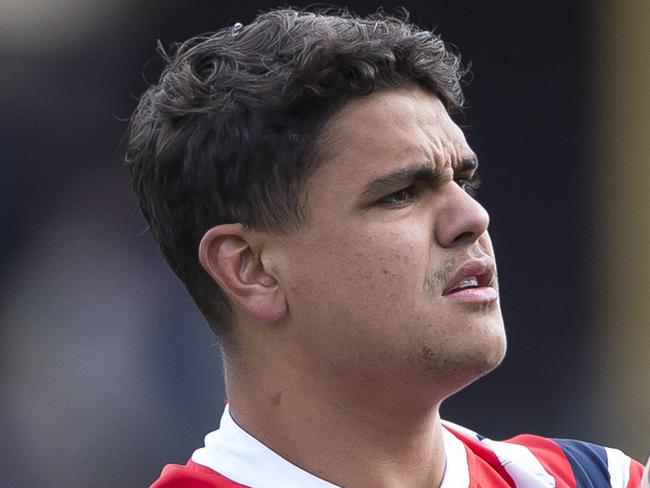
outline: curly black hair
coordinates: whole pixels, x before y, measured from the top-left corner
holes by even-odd
[[[322,143],[325,124],[352,97],[363,96],[385,88],[417,85],[436,94],[451,112],[461,107],[463,102],[460,80],[464,72],[459,57],[448,49],[440,37],[401,18],[379,13],[362,18],[344,10],[314,12],[280,9],[259,15],[252,23],[225,28],[211,34],[194,37],[176,46],[169,55],[160,49],[166,64],[160,80],[143,94],[129,124],[126,160],[145,220],[165,259],[187,289],[225,346],[232,330],[232,308],[226,296],[199,264],[197,248],[205,232],[215,225],[238,222],[253,229],[282,233],[299,230],[308,213],[305,195],[306,182],[317,166],[327,159],[326,144]]]

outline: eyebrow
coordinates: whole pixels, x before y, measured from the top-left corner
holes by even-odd
[[[430,164],[422,163],[409,167],[401,168],[381,176],[369,183],[361,195],[363,197],[379,194],[417,182],[422,182],[431,184],[435,184],[441,181],[443,173],[438,167],[431,167]],[[454,173],[461,173],[474,172],[478,167],[478,159],[475,154],[461,160],[459,164],[454,168]]]

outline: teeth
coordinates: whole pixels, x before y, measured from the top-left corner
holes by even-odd
[[[473,276],[469,277],[465,278],[459,282],[456,288],[478,287],[478,281],[477,277]]]

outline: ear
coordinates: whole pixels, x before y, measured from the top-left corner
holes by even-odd
[[[209,229],[202,238],[199,248],[199,258],[203,267],[220,286],[229,297],[242,309],[257,319],[268,322],[274,322],[279,320],[287,314],[287,304],[283,293],[277,281],[264,267],[261,260],[252,247],[241,224],[224,224]]]

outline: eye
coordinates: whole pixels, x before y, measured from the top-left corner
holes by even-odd
[[[380,199],[378,202],[379,205],[395,207],[402,207],[412,203],[416,196],[416,190],[413,186],[409,186],[388,195]]]
[[[480,179],[477,172],[475,172],[469,175],[462,175],[462,174],[454,176],[454,181],[465,191],[471,196],[475,197],[478,191],[480,184]]]

